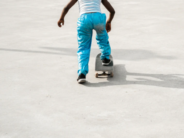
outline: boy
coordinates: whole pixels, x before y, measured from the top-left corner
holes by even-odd
[[[114,16],[115,12],[115,11],[111,5],[108,1],[109,0],[70,0],[70,1],[67,5],[63,10],[60,18],[58,22],[58,26],[61,27],[61,22],[63,26],[64,24],[64,18],[67,13],[72,6],[78,1],[79,6],[80,16],[78,19],[77,25],[77,29],[78,35],[77,34],[78,42],[78,49],[77,53],[78,57],[78,67],[79,65],[78,74],[78,80],[77,78],[78,83],[85,83],[86,81],[86,75],[88,72],[88,65],[90,53],[92,37],[92,32],[93,28],[95,30],[97,34],[96,39],[98,44],[101,51],[101,55],[102,65],[109,65],[111,61],[109,57],[110,53],[111,55],[111,50],[110,45],[108,39],[108,35],[107,33],[111,31],[111,22]],[[100,4],[102,3],[110,13],[110,14],[108,19],[106,23],[106,15],[101,13]]]

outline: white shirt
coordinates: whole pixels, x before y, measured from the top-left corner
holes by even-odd
[[[101,14],[101,7],[100,9],[101,1],[102,0],[78,0],[79,8],[80,15],[84,14],[85,13],[96,12],[100,12]]]

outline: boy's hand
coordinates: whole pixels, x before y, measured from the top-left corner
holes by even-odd
[[[63,26],[64,24],[64,18],[67,13],[69,10],[78,0],[70,0],[70,2],[65,6],[63,10],[59,21],[58,22],[58,26],[61,27],[61,22]]]
[[[106,23],[106,28],[108,34],[111,30],[111,23],[106,22],[108,23]]]
[[[64,26],[64,19],[60,19],[58,22],[58,26],[61,27],[62,27],[63,24]],[[62,22],[62,26],[61,24]]]

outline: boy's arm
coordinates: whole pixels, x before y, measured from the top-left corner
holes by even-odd
[[[108,1],[109,0],[102,0],[102,3],[110,13],[109,20],[108,18],[107,23],[111,23],[112,20],[114,16],[115,12],[115,10],[114,9]]]
[[[109,0],[102,0],[102,3],[110,13],[109,17],[106,24],[106,28],[107,32],[110,32],[111,28],[111,23],[115,14],[115,10],[114,9],[108,1]]]
[[[61,22],[63,26],[64,24],[64,18],[67,13],[69,10],[78,0],[70,0],[70,2],[65,6],[63,10],[60,18],[58,22],[58,26],[61,27]]]

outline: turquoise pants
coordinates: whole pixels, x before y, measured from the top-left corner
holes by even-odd
[[[86,14],[82,14],[78,19],[77,25],[77,29],[78,35],[77,34],[78,42],[78,49],[77,53],[78,59],[78,67],[79,67],[78,71],[78,75],[82,74],[81,73],[85,75],[88,73],[88,66],[90,55],[91,46],[92,40],[92,33],[93,29],[95,30],[97,35],[96,36],[97,43],[99,47],[101,52],[101,57],[99,58],[103,59],[105,58],[109,59],[109,55],[111,54],[111,50],[109,42],[109,38],[106,29],[106,15],[103,13],[84,13]]]

